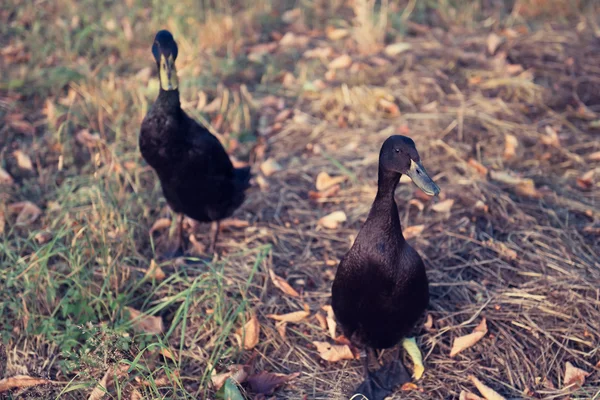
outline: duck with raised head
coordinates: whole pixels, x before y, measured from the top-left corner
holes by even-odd
[[[219,140],[204,127],[186,114],[181,107],[175,63],[178,53],[178,47],[171,33],[165,29],[156,34],[152,47],[152,52],[159,71],[160,91],[157,99],[142,122],[139,143],[141,153],[146,162],[154,169],[160,181],[163,193],[170,207],[179,216],[177,242],[177,248],[183,248],[183,215],[200,222],[212,222],[212,235],[209,251],[213,252],[219,229],[219,221],[230,216],[245,200],[245,191],[250,185],[250,168],[235,168]]]
[[[402,174],[408,175],[416,186],[429,195],[437,195],[440,189],[428,175],[422,164],[413,140],[408,137],[397,135],[388,138],[382,145],[379,156],[378,191],[367,218],[351,248],[339,264],[332,288],[332,308],[345,336],[355,345],[365,350],[364,365],[365,380],[356,391],[371,400],[383,399],[392,393],[396,387],[411,380],[401,360],[396,359],[372,374],[369,370],[369,357],[373,350],[392,348],[408,335],[424,312],[429,302],[429,287],[424,264],[420,256],[406,241],[403,235],[394,194]],[[405,349],[408,342],[404,341]]]

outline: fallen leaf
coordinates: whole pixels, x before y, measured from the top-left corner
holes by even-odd
[[[40,385],[52,383],[52,381],[46,379],[40,378],[35,378],[30,376],[22,375],[15,375],[15,376],[3,379],[0,380],[0,393],[15,389],[20,389]]]
[[[434,204],[431,208],[435,211],[441,213],[445,213],[450,212],[451,209],[454,203],[454,199],[448,199],[441,202]]]
[[[163,322],[161,317],[147,315],[131,307],[125,307],[129,312],[131,322],[133,327],[135,331],[140,332],[152,334],[160,334],[164,332],[164,327]]]
[[[387,45],[384,50],[384,53],[388,56],[392,57],[402,53],[412,48],[412,45],[410,43],[402,42],[397,42],[399,43],[395,43]]]
[[[315,314],[315,316],[318,322],[320,327],[325,330],[327,329],[327,321],[325,315],[323,315],[323,314],[319,312]]]
[[[177,361],[175,355],[172,350],[166,347],[161,347],[159,351],[159,354],[166,358],[170,359],[173,361]]]
[[[416,199],[412,198],[414,199],[409,200],[408,204],[411,205],[413,205],[419,209],[419,211],[423,211],[425,206],[424,205],[420,200]]]
[[[278,276],[274,273],[272,269],[269,269],[269,275],[275,287],[276,287],[282,291],[286,294],[293,297],[300,297],[300,294],[284,279]]]
[[[15,182],[14,181],[12,177],[7,171],[0,167],[0,185],[11,185]]]
[[[91,134],[88,129],[82,129],[77,133],[75,137],[77,142],[83,145],[88,146],[92,146],[100,142],[100,136],[97,134]]]
[[[425,322],[423,326],[426,331],[431,332],[433,329],[433,318],[431,314],[427,314],[426,322]]]
[[[345,212],[341,211],[335,211],[321,218],[318,222],[318,224],[328,229],[336,229],[341,222],[345,222],[347,219]]]
[[[20,133],[28,135],[34,135],[35,133],[35,127],[30,123],[26,121],[22,120],[8,120],[8,125]]]
[[[330,47],[318,47],[320,48],[316,48],[307,50],[303,53],[303,57],[308,58],[313,58],[327,59],[333,52],[332,48]]]
[[[600,161],[600,151],[598,151],[588,155],[587,158],[591,161]]]
[[[328,69],[332,70],[339,69],[345,69],[349,67],[352,63],[352,59],[349,55],[345,54],[337,57],[331,61],[328,65]]]
[[[334,312],[332,306],[330,305],[326,305],[322,307],[322,309],[327,312],[327,317],[326,319],[327,325],[329,332],[331,338],[334,339],[337,337],[336,332],[337,325]]]
[[[488,53],[493,56],[500,45],[504,40],[505,39],[495,33],[491,33],[487,38],[486,42],[487,46]]]
[[[37,206],[33,203],[29,201],[23,201],[8,205],[8,210],[14,213],[18,213],[16,221],[16,225],[20,226],[24,226],[29,225],[36,221],[38,217],[42,214],[42,210]]]
[[[281,321],[276,323],[276,329],[278,332],[281,338],[285,341],[286,339],[286,335],[287,323]]]
[[[227,371],[223,373],[217,374],[211,376],[211,381],[215,390],[219,390],[225,383],[228,378],[230,378],[239,385],[247,381],[248,375],[248,366],[241,364],[234,364],[227,367]]]
[[[454,340],[452,348],[450,353],[450,357],[453,357],[461,352],[466,349],[470,348],[484,337],[488,330],[487,327],[486,318],[483,318],[479,325],[474,329],[472,333],[459,337]]]
[[[157,281],[161,281],[165,279],[166,278],[166,274],[165,273],[156,262],[155,262],[153,258],[150,263],[150,266],[146,272],[145,277],[152,280],[153,279]]]
[[[401,386],[401,390],[404,391],[408,391],[417,390],[418,388],[418,387],[415,383],[411,382],[406,382]]]
[[[459,398],[459,400],[484,400],[483,398],[470,392],[464,391],[465,390],[461,391]]]
[[[351,360],[356,359],[351,349],[348,345],[333,345],[327,342],[314,341],[312,343],[316,346],[318,351],[321,358],[329,362],[336,362],[342,360]]]
[[[515,186],[515,192],[520,195],[531,198],[541,198],[542,194],[536,189],[534,181],[530,179],[524,179]]]
[[[515,136],[510,134],[506,134],[505,137],[505,142],[504,159],[508,160],[512,158],[516,155],[516,149],[519,145],[518,140]]]
[[[378,105],[386,112],[391,116],[394,117],[400,115],[400,110],[398,106],[395,102],[382,98],[381,97],[378,101]]]
[[[254,393],[270,395],[279,387],[301,375],[297,372],[288,375],[284,374],[274,373],[263,371],[252,375],[247,378],[247,381]]]
[[[339,192],[341,188],[339,184],[331,187],[325,190],[321,191],[309,191],[308,194],[310,199],[315,200],[324,199],[329,198],[335,196]]]
[[[412,239],[419,236],[424,230],[425,229],[425,225],[417,225],[413,226],[410,226],[403,229],[403,235],[405,239]]]
[[[280,315],[274,314],[268,314],[267,317],[278,321],[288,322],[292,323],[296,323],[301,321],[310,315],[310,310],[306,308],[302,311],[298,311]]]
[[[245,350],[250,350],[258,344],[260,335],[260,325],[258,320],[255,314],[253,313],[249,320],[246,323],[240,331],[240,336],[243,337],[243,346]]]
[[[41,231],[37,233],[36,233],[34,237],[34,238],[39,245],[44,244],[53,238],[52,232],[48,231]]]
[[[326,172],[322,171],[317,175],[316,182],[316,189],[320,191],[324,191],[337,184],[344,182],[347,178],[346,176],[342,176],[332,177]]]
[[[277,172],[282,170],[282,168],[280,164],[272,158],[270,158],[261,163],[260,168],[263,174],[268,177],[272,175]]]
[[[284,23],[289,24],[300,18],[302,14],[302,10],[299,8],[295,8],[285,11],[281,16],[281,18]]]
[[[17,162],[18,167],[23,170],[32,171],[33,169],[33,164],[30,157],[26,154],[20,150],[16,150],[12,153],[15,158]]]
[[[235,228],[237,229],[249,227],[249,225],[250,225],[248,221],[234,218],[228,218],[226,219],[221,221],[219,225],[220,232],[221,231],[231,228]]]
[[[124,365],[119,365],[118,367],[114,366],[108,369],[103,377],[90,394],[87,400],[102,400],[107,392],[106,390],[110,381],[114,380],[115,376],[118,378],[125,376],[127,374],[128,366]]]
[[[560,141],[557,133],[555,129],[548,125],[546,127],[545,125],[545,130],[546,134],[541,136],[540,140],[544,144],[555,147],[560,147]]]
[[[581,386],[585,383],[585,378],[591,374],[586,371],[576,367],[572,364],[566,361],[563,387],[567,387],[572,385]]]
[[[327,27],[326,31],[327,37],[330,40],[339,40],[349,35],[349,30],[340,28]]]
[[[157,231],[169,228],[171,224],[171,219],[167,218],[160,218],[156,220],[152,226],[149,231],[150,235],[151,235],[156,231]]]
[[[469,378],[486,400],[505,400],[505,398],[499,394],[489,387],[485,385],[475,377],[471,375],[470,374]]]
[[[482,243],[483,245],[497,252],[500,256],[510,260],[516,260],[518,256],[517,252],[511,249],[502,242],[493,240],[494,239],[490,239]]]
[[[476,170],[479,174],[483,176],[487,176],[488,172],[488,169],[483,165],[474,159],[472,157],[470,160],[469,158],[468,164]]]
[[[585,190],[589,190],[593,187],[594,181],[595,170],[593,169],[584,174],[576,180],[578,186],[583,189]]]

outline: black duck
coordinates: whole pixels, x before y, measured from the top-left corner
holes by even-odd
[[[226,152],[218,139],[204,127],[191,118],[181,109],[175,61],[178,54],[178,48],[171,33],[162,29],[156,35],[152,48],[152,52],[158,66],[160,83],[160,91],[157,99],[142,122],[139,143],[141,153],[146,162],[156,171],[165,197],[172,210],[179,215],[177,242],[179,249],[183,244],[183,214],[199,222],[212,222],[212,237],[209,251],[213,251],[219,230],[219,221],[230,216],[243,202],[245,198],[244,192],[250,185],[250,168],[234,168]]]
[[[427,174],[420,162],[420,158],[412,138],[396,135],[388,138],[382,145],[379,158],[378,191],[368,216],[352,247],[339,264],[332,289],[332,307],[345,336],[354,344],[367,350],[364,360],[365,380],[357,390],[371,400],[382,399],[393,392],[395,387],[411,380],[401,361],[397,359],[374,373],[369,372],[369,356],[373,350],[394,347],[410,332],[427,307],[429,300],[428,282],[423,261],[419,255],[404,239],[394,195],[401,174],[407,174],[419,188],[429,195],[437,195],[440,189]]]

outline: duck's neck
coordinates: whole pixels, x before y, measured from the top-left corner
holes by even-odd
[[[378,190],[369,215],[368,219],[379,220],[378,224],[382,224],[383,219],[383,226],[389,227],[393,233],[401,230],[397,206],[394,197],[395,190],[399,182],[401,173],[385,170],[380,167],[378,175]]]
[[[161,88],[160,92],[155,104],[158,107],[166,112],[172,112],[176,111],[181,110],[180,97],[178,89],[170,90],[165,90]]]

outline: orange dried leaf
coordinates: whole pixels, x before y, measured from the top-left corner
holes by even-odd
[[[328,64],[328,68],[331,70],[340,69],[345,69],[349,67],[352,63],[352,59],[349,55],[345,54],[341,55],[334,59]]]
[[[392,57],[393,57],[406,51],[410,50],[413,46],[409,43],[403,42],[400,42],[396,43],[390,44],[385,47],[384,52],[387,56]]]
[[[52,383],[50,380],[23,375],[17,375],[12,377],[3,379],[0,380],[0,393],[15,389],[20,389],[45,384]]]
[[[516,155],[516,149],[519,145],[518,140],[515,136],[510,134],[506,134],[505,137],[505,142],[504,159],[508,160],[512,158]]]
[[[544,144],[555,147],[560,147],[560,141],[557,133],[555,129],[548,125],[546,127],[545,125],[545,130],[546,134],[541,136],[540,140]]]
[[[0,185],[11,185],[14,183],[14,179],[12,177],[7,171],[0,167]]]
[[[339,40],[349,35],[349,30],[340,28],[327,27],[326,31],[327,37],[330,40]]]
[[[594,180],[595,170],[593,169],[580,176],[582,177],[577,178],[577,185],[581,188],[585,190],[588,190],[592,188],[594,183]]]
[[[598,151],[588,155],[587,158],[591,161],[600,161],[600,151]]]
[[[267,317],[275,320],[280,321],[291,323],[295,323],[299,322],[303,320],[310,315],[310,311],[306,310],[298,311],[280,315],[275,314],[271,314],[267,315]]]
[[[286,335],[287,323],[285,322],[280,322],[276,323],[276,329],[278,332],[281,338],[285,341],[286,339]]]
[[[92,146],[100,142],[100,136],[97,134],[91,134],[88,129],[83,129],[77,133],[75,137],[78,143],[79,143],[86,146]]]
[[[315,316],[319,324],[322,329],[327,329],[327,322],[326,318],[322,313],[318,312]]]
[[[412,239],[419,236],[424,230],[425,229],[425,225],[417,225],[413,226],[410,226],[403,229],[403,236],[407,239]]]
[[[9,120],[7,124],[20,133],[28,135],[34,135],[35,133],[35,127],[30,123],[26,121],[22,120]]]
[[[474,329],[472,333],[459,337],[454,340],[452,348],[450,353],[450,357],[453,357],[461,352],[466,349],[470,348],[484,337],[487,332],[487,325],[486,320],[487,319],[483,318],[479,325]]]
[[[470,374],[469,378],[486,400],[506,400],[503,396],[499,395],[499,394],[489,387],[485,385],[475,377],[471,375]]]
[[[345,222],[347,219],[346,214],[342,211],[335,211],[321,218],[317,223],[325,228],[330,229],[336,229],[340,223]]]
[[[150,266],[146,272],[145,277],[150,279],[154,279],[158,281],[162,281],[166,278],[166,274],[154,260],[151,260]]]
[[[327,312],[327,316],[326,320],[329,332],[331,338],[334,339],[337,337],[336,332],[337,325],[335,317],[332,306],[330,305],[326,305],[322,307],[322,309]]]
[[[479,396],[474,394],[470,392],[465,391],[461,391],[459,398],[459,400],[485,400]]]
[[[33,203],[29,201],[20,202],[14,203],[8,206],[8,211],[18,213],[16,221],[16,225],[24,226],[29,225],[36,221],[38,217],[42,214],[42,210]]]
[[[245,350],[250,350],[258,344],[260,335],[260,325],[258,320],[255,314],[252,314],[251,318],[247,321],[242,330],[243,342],[243,346]]]
[[[329,362],[336,362],[342,360],[351,360],[355,358],[355,357],[351,349],[348,345],[333,345],[327,342],[314,341],[311,343],[316,346],[318,351],[321,358]]]
[[[491,33],[486,40],[488,53],[493,56],[500,45],[504,40],[502,37],[494,33]]]
[[[315,200],[324,199],[329,198],[335,196],[339,192],[341,188],[339,184],[331,187],[326,190],[318,192],[314,191],[309,191],[308,194],[310,199]]]
[[[572,385],[581,386],[585,383],[585,378],[591,374],[586,371],[576,367],[572,364],[570,362],[566,362],[563,387],[567,387]]]
[[[426,321],[423,326],[425,329],[426,330],[429,332],[433,330],[433,318],[431,314],[428,314],[426,320]]]
[[[332,177],[326,172],[322,171],[317,175],[316,182],[316,190],[323,191],[337,184],[344,182],[347,178],[346,176],[342,176]]]
[[[284,279],[278,276],[274,273],[272,269],[269,269],[269,273],[271,280],[275,286],[286,294],[293,297],[300,297],[300,294]]]
[[[435,211],[441,213],[445,213],[450,212],[451,209],[454,203],[454,199],[448,199],[433,205],[431,208]]]
[[[418,388],[418,387],[415,383],[411,382],[407,382],[402,385],[401,388],[402,391],[408,391],[417,390]]]
[[[272,158],[270,158],[260,164],[260,169],[264,175],[268,177],[272,175],[277,172],[282,170],[282,168],[280,164]]]
[[[171,349],[164,347],[163,347],[159,350],[159,354],[165,357],[166,358],[173,360],[171,361],[176,361],[176,359],[175,355]]]
[[[16,150],[12,153],[15,158],[17,162],[18,167],[23,170],[32,171],[33,169],[33,164],[30,157],[26,154],[20,150]]]
[[[476,170],[480,175],[485,176],[487,175],[488,171],[488,169],[483,165],[474,159],[472,157],[470,160],[469,158],[468,164]]]
[[[138,332],[148,333],[153,334],[160,334],[164,332],[164,327],[162,319],[160,317],[147,315],[131,307],[125,307],[129,312],[131,322],[134,329]]]
[[[156,220],[152,226],[149,231],[150,235],[151,235],[156,231],[165,229],[169,228],[171,224],[171,220],[168,218],[160,218]]]

